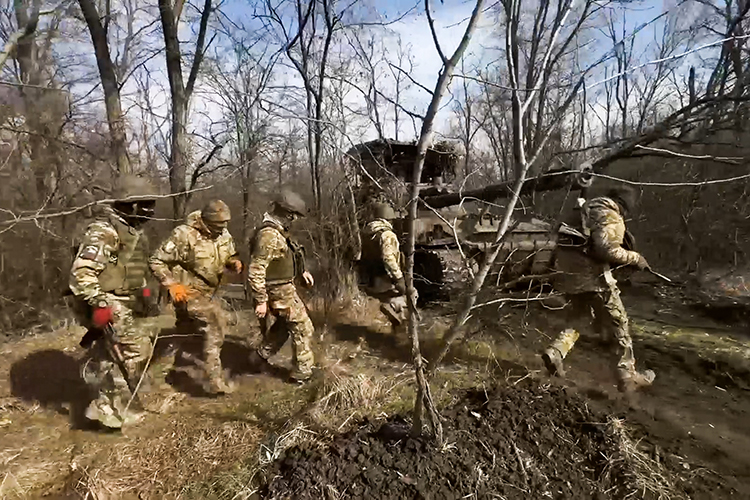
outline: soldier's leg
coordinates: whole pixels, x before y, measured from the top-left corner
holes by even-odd
[[[608,291],[601,292],[594,304],[595,314],[600,317],[601,323],[608,328],[617,343],[618,360],[616,366],[616,373],[618,380],[618,388],[623,391],[635,389],[639,386],[646,386],[651,384],[655,377],[654,371],[648,370],[641,374],[635,370],[635,359],[633,350],[632,339],[629,333],[629,320],[620,296],[620,290],[613,284]]]
[[[308,379],[312,374],[312,370],[314,363],[314,355],[311,347],[311,343],[314,333],[314,327],[307,312],[305,305],[296,292],[292,290],[293,294],[287,302],[287,306],[280,314],[285,320],[289,334],[292,338],[293,354],[292,362],[293,366],[292,378],[301,381]]]
[[[269,307],[269,310],[266,317],[260,320],[260,325],[262,333],[262,337],[261,344],[257,351],[258,355],[264,360],[268,360],[280,350],[286,342],[289,337],[289,331],[286,325],[285,318],[281,315],[279,310],[273,309]]]
[[[212,393],[228,393],[233,389],[225,382],[220,357],[227,325],[227,318],[219,302],[205,297],[191,298],[188,304],[188,310],[202,337],[202,347],[204,362],[204,369],[208,382],[206,390]]]
[[[110,356],[103,341],[98,340],[93,348],[91,358],[84,366],[83,374],[84,380],[95,388],[97,395],[86,410],[86,417],[92,420],[97,420],[107,427],[118,428],[124,423],[135,421],[140,415],[132,405],[131,400],[132,396],[126,380]],[[119,347],[129,375],[136,384],[149,353],[150,345],[148,337],[137,330],[134,323],[131,309],[123,302],[113,298],[111,302],[113,310],[113,326],[120,340]]]

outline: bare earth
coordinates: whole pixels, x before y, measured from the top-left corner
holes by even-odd
[[[78,377],[83,351],[76,345],[82,332],[75,325],[0,344],[0,498],[388,498],[626,498],[750,498],[750,436],[747,431],[750,402],[750,336],[746,325],[725,324],[682,306],[676,291],[635,285],[625,290],[639,365],[657,371],[655,386],[629,401],[615,391],[608,345],[602,338],[585,334],[568,359],[567,381],[547,379],[537,353],[561,325],[562,313],[535,304],[517,308],[487,306],[479,315],[466,342],[454,350],[432,385],[443,412],[447,440],[443,450],[403,434],[414,396],[407,338],[391,333],[370,301],[335,313],[327,324],[315,320],[323,339],[317,348],[325,370],[304,388],[283,382],[283,367],[278,376],[252,375],[245,360],[258,332],[256,322],[242,311],[224,348],[225,366],[239,384],[236,393],[218,399],[205,396],[183,372],[165,382],[165,366],[156,358],[153,378],[143,394],[149,411],[144,421],[120,434],[98,434],[75,424],[88,396]],[[432,350],[452,318],[444,305],[424,312],[425,349]],[[148,326],[169,336],[171,316],[148,319]],[[275,361],[282,367],[289,356],[288,345]]]

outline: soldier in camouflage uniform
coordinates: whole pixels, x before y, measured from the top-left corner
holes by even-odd
[[[186,224],[178,226],[149,259],[149,265],[154,275],[167,290],[174,304],[177,317],[178,329],[192,331],[197,330],[203,341],[203,350],[207,382],[206,391],[213,394],[231,393],[232,387],[224,379],[220,356],[227,326],[227,318],[220,301],[215,295],[225,268],[241,274],[242,264],[238,257],[234,241],[227,228],[231,215],[228,207],[222,200],[215,200],[208,203],[202,210],[192,212],[187,218]]]
[[[141,177],[125,176],[119,179],[112,195],[113,203],[104,209],[102,216],[88,226],[81,240],[70,272],[69,287],[75,298],[75,310],[82,324],[90,330],[80,344],[89,348],[89,358],[84,365],[82,375],[85,382],[98,393],[85,412],[86,419],[118,430],[124,423],[136,420],[141,415],[128,406],[131,396],[125,379],[111,357],[103,337],[107,325],[111,324],[119,339],[118,348],[130,378],[137,380],[150,348],[150,339],[135,327],[132,309],[137,296],[145,288],[148,269],[147,261],[149,248],[147,237],[141,227],[153,214],[158,193],[151,183]]]
[[[618,345],[619,360],[616,367],[619,391],[628,392],[651,384],[656,376],[651,369],[639,374],[636,370],[632,342],[628,327],[628,318],[611,267],[633,266],[640,270],[647,270],[649,266],[645,258],[639,253],[622,247],[626,231],[624,217],[635,202],[635,192],[626,188],[612,189],[606,196],[585,201],[580,208],[583,230],[588,239],[587,248],[557,248],[557,270],[562,274],[555,280],[554,287],[565,294],[570,303],[569,322],[577,321],[582,318],[589,319],[593,308],[595,325],[609,329]],[[563,361],[579,337],[578,330],[568,328],[559,334],[555,341],[543,353],[542,358],[550,374],[564,376]]]
[[[401,325],[405,320],[407,303],[406,298],[406,289],[401,264],[401,256],[398,239],[389,220],[396,217],[391,206],[382,202],[372,204],[373,219],[366,225],[362,235],[362,255],[361,260],[367,283],[366,292],[381,301],[380,309],[390,320],[394,326]]]
[[[281,349],[291,335],[293,351],[293,370],[291,377],[293,381],[302,382],[310,378],[314,363],[314,357],[311,346],[314,329],[305,305],[297,293],[294,280],[300,276],[306,286],[311,287],[314,283],[312,275],[306,270],[303,249],[290,238],[289,227],[293,221],[306,215],[306,204],[296,193],[284,189],[275,200],[271,213],[265,213],[261,224],[257,229],[251,245],[252,256],[248,269],[248,280],[263,334],[262,345],[251,356],[251,363],[269,369],[268,359]]]

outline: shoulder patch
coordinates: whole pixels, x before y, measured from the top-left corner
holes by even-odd
[[[93,245],[89,245],[82,248],[78,256],[80,258],[88,260],[96,261],[99,254],[100,248]]]

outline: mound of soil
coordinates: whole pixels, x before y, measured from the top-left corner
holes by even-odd
[[[358,498],[371,499],[429,499],[492,498],[520,499],[537,498],[623,498],[631,494],[638,498],[656,497],[665,492],[672,497],[715,498],[715,485],[701,485],[696,488],[635,449],[619,421],[594,413],[582,398],[561,388],[540,386],[532,381],[515,386],[503,385],[488,391],[481,390],[466,393],[458,403],[443,412],[446,445],[440,450],[428,440],[409,438],[406,421],[396,419],[378,427],[371,423],[355,431],[340,436],[325,450],[303,447],[290,448],[266,471],[265,480],[259,491],[261,498],[286,499]],[[691,482],[701,480],[693,475]]]

